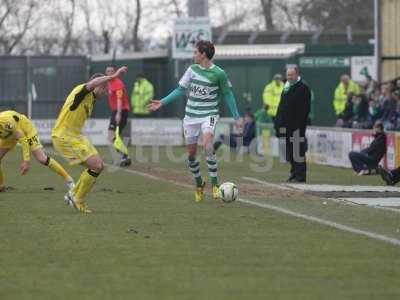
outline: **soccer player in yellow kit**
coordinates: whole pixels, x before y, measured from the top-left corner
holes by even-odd
[[[114,74],[107,76],[100,74],[94,74],[89,82],[76,86],[68,96],[62,108],[52,132],[52,139],[55,149],[63,155],[72,165],[81,164],[87,167],[82,173],[75,187],[64,196],[65,203],[76,208],[79,211],[85,213],[92,213],[84,201],[85,196],[88,194],[104,167],[103,161],[97,151],[87,138],[81,132],[86,120],[90,118],[96,100],[107,93],[107,83],[112,80],[118,77],[123,73],[127,72],[127,67],[120,67]]]
[[[4,180],[5,176],[1,164],[2,158],[19,143],[21,144],[23,160],[20,167],[20,171],[22,175],[26,174],[30,168],[30,153],[43,165],[48,166],[53,171],[62,177],[63,177],[69,189],[72,189],[74,185],[72,177],[67,172],[58,162],[44,153],[43,148],[38,137],[38,132],[34,125],[26,116],[15,111],[7,111],[0,112],[0,192],[5,190]]]

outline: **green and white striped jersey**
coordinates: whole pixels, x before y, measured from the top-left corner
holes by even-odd
[[[209,69],[204,68],[197,64],[192,64],[187,70],[179,82],[179,85],[188,90],[188,97],[185,112],[185,121],[193,121],[211,116],[219,116],[219,104],[222,98],[222,96],[230,91],[232,86],[225,72],[219,67],[213,64]]]

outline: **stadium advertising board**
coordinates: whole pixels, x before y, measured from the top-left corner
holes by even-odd
[[[105,119],[91,119],[86,122],[83,132],[83,134],[89,138],[93,145],[102,146],[108,144],[107,136],[107,132],[109,123],[109,120]],[[37,119],[32,121],[38,130],[39,137],[42,143],[47,144],[51,144],[51,132],[56,120],[52,119]]]
[[[164,146],[168,145],[179,146],[184,144],[183,137],[182,121],[175,119],[131,119],[131,145],[154,146]]]
[[[343,57],[337,56],[339,57],[300,57],[299,62],[300,67],[307,68],[321,68],[340,67],[349,67],[350,65],[350,58],[348,57]]]
[[[211,41],[212,36],[211,33],[211,27],[209,19],[202,17],[197,18],[181,18],[175,19],[174,24],[172,55],[174,59],[188,59],[192,58],[194,48],[198,40],[206,40]]]
[[[375,58],[372,56],[354,56],[356,57],[351,57],[351,78],[355,81],[359,82],[363,82],[366,80],[366,76],[368,75],[372,77],[372,78],[376,80],[377,79]]]
[[[350,167],[351,165],[347,155],[352,149],[352,132],[330,131],[311,128],[307,130],[308,151],[307,156],[309,161],[314,163],[333,166],[344,167]]]

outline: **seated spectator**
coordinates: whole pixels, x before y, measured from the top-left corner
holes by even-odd
[[[228,145],[232,148],[237,149],[240,145],[236,139],[243,138],[243,146],[248,150],[253,140],[256,136],[256,124],[255,120],[254,115],[247,111],[244,118],[243,130],[243,134],[237,134],[233,133],[228,136],[223,135],[223,134],[218,137],[214,144],[214,151],[218,150],[221,145],[224,144]]]
[[[387,94],[387,90],[385,88],[385,94],[382,96],[385,98],[383,103],[382,104],[382,113],[381,120],[386,131],[387,130],[393,130],[395,127],[395,123],[397,106],[397,102],[395,97],[393,97],[392,93]]]
[[[368,102],[366,97],[363,93],[359,95],[355,96],[352,97],[352,111],[353,109],[352,126],[350,127],[355,128],[364,129],[368,128]]]
[[[374,139],[370,146],[360,151],[361,152],[351,151],[349,154],[349,158],[352,165],[353,169],[357,174],[361,176],[370,174],[372,169],[376,169],[380,161],[386,153],[386,135],[384,131],[383,124],[379,121],[375,123],[373,128],[374,132]]]
[[[376,81],[368,74],[369,75],[366,75],[365,89],[365,93],[368,98],[372,96],[378,88],[378,85]]]
[[[394,128],[393,129],[398,131],[399,129],[400,131],[400,90],[395,90],[393,93],[393,97],[396,101],[396,112],[393,119]]]
[[[375,99],[372,97],[368,104],[368,111],[367,124],[365,128],[366,129],[368,129],[372,128],[376,121],[381,117],[382,113],[381,107],[379,101],[376,99]]]

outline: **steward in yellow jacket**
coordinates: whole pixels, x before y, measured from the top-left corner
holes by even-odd
[[[344,112],[348,98],[352,95],[358,95],[360,92],[360,88],[358,84],[352,81],[348,75],[342,75],[341,77],[341,81],[335,90],[333,104],[336,116],[339,116]]]
[[[282,81],[282,76],[279,74],[275,74],[271,83],[270,83],[264,88],[263,97],[264,106],[267,105],[268,107],[267,114],[272,118],[276,117],[278,107],[280,102],[280,100],[284,85]]]

